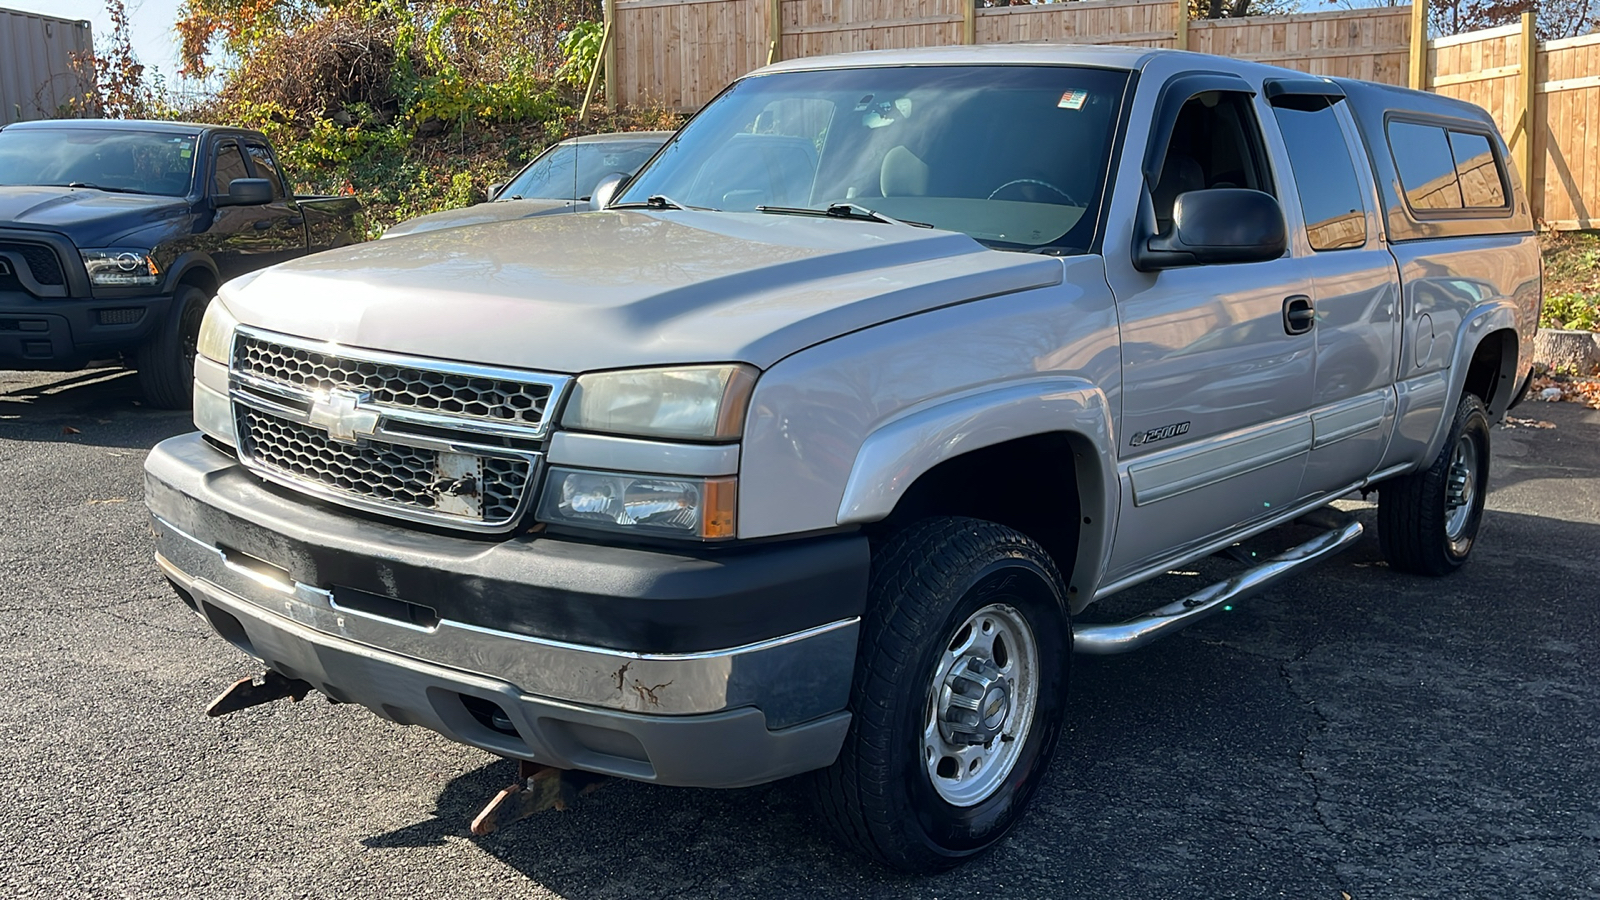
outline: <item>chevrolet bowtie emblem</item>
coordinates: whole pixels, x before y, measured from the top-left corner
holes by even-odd
[[[342,443],[353,444],[360,438],[373,436],[380,417],[377,411],[359,408],[363,402],[369,399],[369,394],[360,394],[336,389],[328,392],[316,392],[309,415],[309,423],[313,426],[325,429],[332,440]]]

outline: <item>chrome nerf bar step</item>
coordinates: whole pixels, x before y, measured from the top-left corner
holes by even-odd
[[[1074,633],[1074,651],[1081,654],[1108,655],[1132,651],[1180,630],[1229,604],[1255,595],[1294,573],[1348,547],[1363,534],[1363,525],[1351,520],[1271,558],[1254,567],[1183,598],[1121,623],[1076,627]]]

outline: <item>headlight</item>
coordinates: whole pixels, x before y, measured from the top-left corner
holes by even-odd
[[[749,400],[758,372],[744,363],[591,373],[579,377],[561,423],[567,428],[624,435],[697,440],[736,440],[740,437]]]
[[[208,306],[201,325],[197,343],[197,354],[226,366],[230,361],[234,334],[239,322],[226,309],[219,300],[213,299]]]
[[[708,540],[728,539],[735,536],[736,478],[693,478],[596,472],[553,467],[549,470],[537,517],[546,523],[575,525],[638,534]]]
[[[100,250],[81,250],[80,253],[92,285],[108,287],[151,286],[159,284],[161,270],[153,258],[143,251],[135,250],[104,249]]]

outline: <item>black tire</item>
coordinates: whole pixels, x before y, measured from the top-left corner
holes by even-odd
[[[1490,457],[1490,431],[1486,409],[1481,399],[1472,393],[1462,395],[1453,422],[1438,456],[1428,468],[1383,482],[1379,488],[1378,527],[1381,550],[1392,569],[1413,574],[1441,576],[1454,571],[1467,561],[1482,521]],[[1470,460],[1464,472],[1458,467],[1463,441]],[[1453,490],[1452,479],[1462,486]]]
[[[179,286],[165,320],[137,351],[136,360],[139,381],[145,404],[158,409],[188,409],[192,403],[194,361],[201,322],[211,296],[196,286],[186,284]]]
[[[1047,553],[1026,535],[993,523],[967,518],[933,518],[916,523],[890,538],[875,556],[850,706],[852,721],[837,762],[811,776],[812,795],[821,814],[844,844],[880,863],[900,870],[925,873],[949,869],[995,845],[1019,819],[1047,773],[1060,733],[1072,641],[1063,580]],[[925,744],[924,728],[937,702],[930,692],[959,628],[998,604],[1026,624],[1037,650],[1036,701],[1020,750],[1013,750],[1001,784],[980,801],[965,806],[948,803],[933,782],[935,756]],[[1004,714],[1010,722],[1011,701]]]

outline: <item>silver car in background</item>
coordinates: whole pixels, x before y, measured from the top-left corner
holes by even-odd
[[[666,141],[673,132],[647,131],[587,135],[564,140],[546,149],[503,184],[490,186],[488,203],[419,216],[394,225],[381,236],[387,238],[461,226],[568,213],[587,209],[589,197],[598,182],[615,175],[632,176]]]

